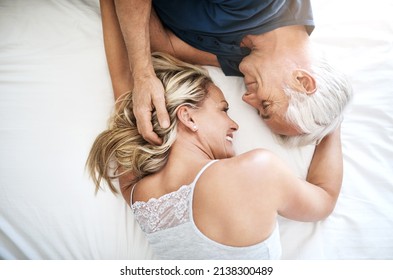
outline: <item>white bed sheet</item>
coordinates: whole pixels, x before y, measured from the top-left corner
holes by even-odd
[[[0,259],[149,259],[153,256],[142,233],[121,197],[115,197],[108,191],[94,195],[94,187],[84,170],[85,161],[91,144],[96,135],[105,128],[106,122],[113,105],[112,91],[104,53],[98,0],[47,1],[0,0]],[[369,1],[326,1],[312,1],[317,26],[312,36],[313,40],[327,50],[334,62],[348,74],[353,83],[355,97],[342,126],[342,132],[345,174],[342,191],[335,210],[329,218],[319,223],[301,223],[280,219],[280,225],[284,259],[393,259],[393,22],[390,15],[393,5],[390,0],[377,0],[368,6]],[[241,78],[225,77],[219,68],[207,67],[213,78],[223,90],[231,105],[230,113],[241,126],[234,143],[239,153],[255,147],[264,147],[274,151],[286,160],[299,175],[305,177],[314,147],[287,150],[279,146],[251,108],[240,100],[244,86]]]

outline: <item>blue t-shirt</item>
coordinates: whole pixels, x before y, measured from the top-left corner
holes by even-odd
[[[163,24],[171,30],[181,39],[196,48],[212,53],[216,55],[223,71],[227,75],[243,76],[238,68],[239,64],[244,57],[250,53],[249,49],[244,47],[240,47],[240,43],[244,36],[250,34],[262,34],[283,26],[296,25],[305,25],[309,34],[311,34],[314,25],[310,0],[153,0],[153,4],[156,11]]]

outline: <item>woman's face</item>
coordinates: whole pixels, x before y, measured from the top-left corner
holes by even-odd
[[[224,96],[220,89],[211,83],[208,87],[209,96],[205,100],[202,105],[197,111],[195,115],[195,121],[198,128],[198,136],[202,144],[211,156],[216,159],[228,158],[234,156],[235,154],[232,141],[234,132],[238,129],[238,125],[228,116],[227,112],[229,108]]]

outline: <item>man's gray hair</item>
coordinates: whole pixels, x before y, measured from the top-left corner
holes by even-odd
[[[345,107],[347,106],[352,96],[352,88],[346,76],[336,70],[322,57],[315,58],[311,67],[311,72],[316,82],[317,89],[315,93],[308,95],[306,93],[295,91],[287,85],[284,89],[285,94],[289,97],[289,103],[286,115],[286,119],[297,126],[304,134],[296,136],[278,136],[283,144],[291,147],[296,146],[302,146],[310,144],[318,144],[320,140],[333,131],[339,126],[342,121]]]

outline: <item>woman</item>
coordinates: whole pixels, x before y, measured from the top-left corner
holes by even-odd
[[[154,131],[164,140],[161,146],[151,145],[139,134],[132,108],[131,92],[121,98],[109,128],[97,137],[89,156],[87,165],[98,190],[102,178],[107,182],[112,191],[117,192],[111,180],[132,173],[135,177],[121,190],[127,202],[131,207],[157,258],[164,259],[276,259],[280,257],[281,249],[276,215],[301,221],[316,221],[324,218],[332,212],[338,196],[342,179],[342,161],[339,129],[324,138],[317,147],[308,173],[307,182],[296,177],[284,163],[270,152],[260,149],[236,156],[232,144],[233,135],[239,127],[227,114],[228,105],[221,91],[216,87],[203,69],[180,61],[163,54],[154,54],[153,63],[157,76],[163,83],[171,127],[163,129],[158,125],[157,115],[153,113]]]

